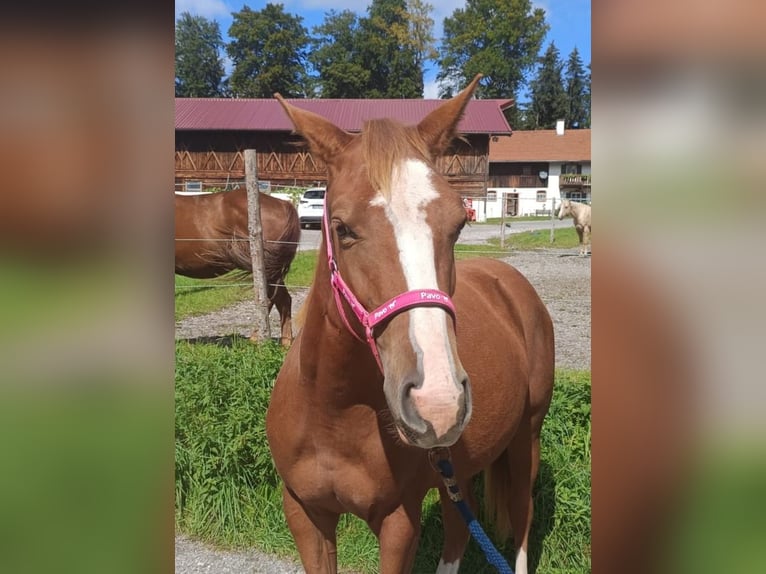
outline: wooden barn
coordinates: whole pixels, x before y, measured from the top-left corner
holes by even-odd
[[[292,125],[276,99],[175,98],[175,173],[176,191],[191,191],[211,186],[224,187],[244,180],[244,149],[257,150],[258,178],[266,189],[281,186],[314,186],[326,183],[326,165],[312,155],[299,136],[292,132]],[[438,162],[438,167],[463,196],[480,198],[486,195],[489,172],[489,144],[491,136],[510,135],[511,131],[502,111],[512,104],[512,100],[471,100],[458,128],[465,141],[458,141]],[[444,101],[406,99],[396,100],[370,99],[340,100],[336,99],[288,100],[293,104],[321,115],[349,132],[359,132],[367,119],[390,117],[407,124],[415,124]]]

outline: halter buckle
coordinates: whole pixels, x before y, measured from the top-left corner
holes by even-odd
[[[445,460],[451,463],[451,457],[450,452],[448,447],[435,447],[428,450],[428,457],[429,463],[433,469],[437,472],[441,474],[441,470],[436,463],[441,460]]]

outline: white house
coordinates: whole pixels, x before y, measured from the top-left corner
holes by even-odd
[[[555,130],[515,131],[509,136],[493,136],[490,142],[488,188],[486,201],[474,198],[470,202],[470,207],[475,209],[477,221],[501,217],[504,204],[506,217],[529,215],[549,216],[552,209],[557,209],[563,197],[591,202],[591,129],[565,130],[561,121]]]

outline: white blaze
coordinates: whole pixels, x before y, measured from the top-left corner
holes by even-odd
[[[436,273],[432,232],[426,221],[426,206],[440,195],[432,185],[429,167],[421,161],[407,159],[393,174],[389,202],[381,194],[371,201],[371,205],[382,206],[394,229],[399,258],[406,281],[408,290],[427,289],[439,289]],[[458,412],[458,389],[455,383],[454,364],[448,342],[447,321],[449,316],[441,307],[417,307],[410,310],[410,339],[416,352],[422,359],[424,381],[414,400],[422,416],[434,424],[435,435],[440,436],[455,424]],[[444,415],[448,409],[451,416],[441,416],[433,421],[427,416],[434,408]],[[428,406],[423,413],[418,396],[427,397]]]

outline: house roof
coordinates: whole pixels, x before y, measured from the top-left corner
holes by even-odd
[[[568,129],[561,135],[557,135],[556,130],[515,131],[509,136],[499,136],[490,140],[489,162],[539,162],[562,161],[591,161],[591,129]]]
[[[273,99],[176,98],[175,103],[175,130],[226,130],[293,131],[293,125],[277,101]],[[344,130],[352,132],[361,131],[365,120],[388,117],[406,124],[415,124],[445,101],[436,99],[287,99],[290,103],[323,116]],[[501,111],[512,105],[513,100],[470,100],[458,128],[459,133],[511,134],[511,129]]]

